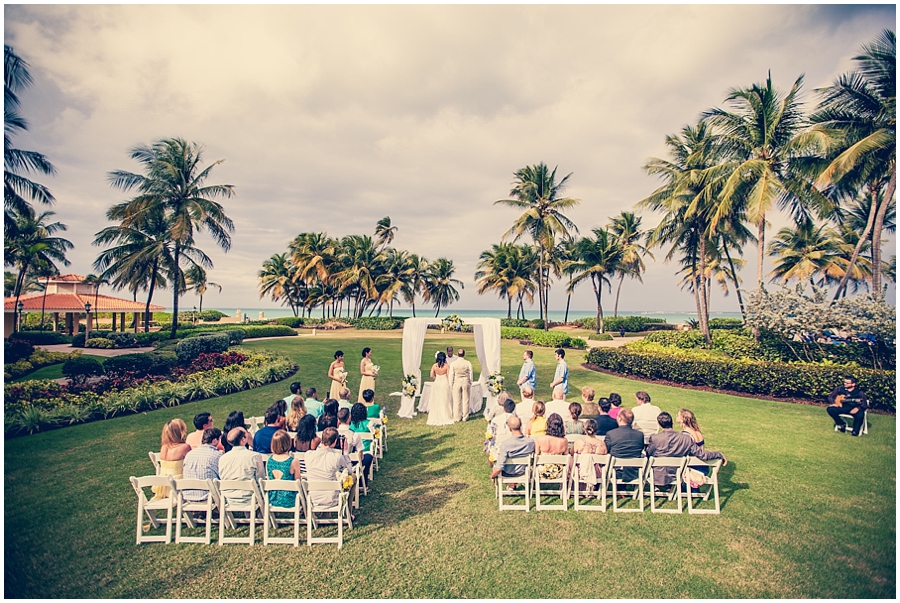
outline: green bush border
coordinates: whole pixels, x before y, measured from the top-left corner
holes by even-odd
[[[587,348],[587,344],[585,340],[577,337],[573,337],[561,331],[546,331],[539,329],[534,329],[514,327],[501,327],[501,339],[516,339],[529,342],[533,346],[544,347],[582,349]]]

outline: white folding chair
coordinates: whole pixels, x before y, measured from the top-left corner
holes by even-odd
[[[373,479],[375,470],[378,470],[378,456],[376,453],[377,442],[372,432],[360,432],[359,434],[364,444],[366,441],[370,442],[368,450],[373,457],[373,461],[370,466],[368,478],[369,480]]]
[[[502,472],[496,477],[496,489],[499,505],[499,510],[523,510],[528,513],[530,506],[530,488],[532,480],[532,461],[533,455],[508,458],[504,466],[524,466],[524,472],[521,476],[505,477]],[[521,492],[514,490],[507,490],[506,487],[510,485],[514,487],[519,484],[524,485],[524,505],[504,504],[504,496],[522,496]]]
[[[550,454],[542,453],[537,456],[533,473],[534,479],[534,486],[535,506],[536,510],[568,510],[569,462],[571,458],[568,454]],[[555,477],[543,477],[541,473],[545,465],[560,465],[559,475]],[[543,504],[540,499],[542,494],[546,496],[558,496],[560,500],[559,504]],[[558,484],[558,489],[543,489],[544,485]]]
[[[374,423],[374,425],[370,419],[369,427],[374,439],[375,449],[372,453],[375,458],[379,459],[383,458],[384,449],[382,437],[383,437],[383,426],[379,423]]]
[[[572,451],[575,443],[576,442],[584,438],[584,435],[578,434],[568,434],[565,436],[568,442],[568,447],[570,452]]]
[[[387,431],[386,427],[387,417],[386,408],[383,404],[380,411],[381,427],[382,428],[381,435],[381,443],[383,451],[387,451],[388,447],[387,438]]]
[[[305,515],[306,503],[300,480],[277,480],[261,479],[259,483],[263,492],[264,502],[263,542],[265,546],[271,543],[280,544],[291,544],[299,547],[300,533],[300,524],[306,522]],[[285,491],[296,493],[294,499],[294,505],[290,507],[271,505],[269,498],[269,492]],[[276,531],[279,523],[289,523],[293,525],[293,537],[278,537],[269,535],[269,527]],[[288,514],[292,514],[291,518],[279,518],[277,514]]]
[[[248,426],[248,432],[252,437],[264,424],[265,419],[263,415],[263,417],[251,417],[245,420]]]
[[[213,485],[217,490],[217,494],[220,502],[219,545],[227,543],[248,544],[252,546],[255,541],[255,528],[257,520],[257,510],[262,510],[262,496],[255,480],[214,480]],[[226,526],[236,528],[242,521],[234,516],[235,512],[246,512],[249,517],[249,535],[245,537],[237,536],[225,537]],[[247,494],[250,498],[249,502],[234,501],[234,497],[242,493]]]
[[[842,413],[838,416],[846,422],[845,433],[851,433],[854,421],[854,415],[847,413]],[[867,409],[863,409],[863,422],[860,430],[860,434],[868,434],[868,426]],[[839,431],[839,427],[835,425],[835,431]]]
[[[159,453],[151,451],[148,454],[152,463],[154,467],[155,475],[159,475],[160,466],[159,463]]]
[[[654,513],[682,513],[683,509],[683,505],[682,490],[681,486],[684,469],[687,462],[687,457],[650,457],[648,461],[647,472],[647,480],[650,490],[651,511]],[[670,501],[677,498],[677,509],[664,509],[657,506],[656,501],[657,498],[656,493],[657,487],[655,483],[655,473],[654,468],[675,468],[675,477],[669,492],[664,495],[664,499]]]
[[[612,457],[609,473],[609,478],[612,485],[613,512],[644,512],[644,498],[643,494],[645,479],[645,471],[647,459],[643,457],[626,459],[622,458]],[[639,501],[639,508],[620,508],[618,504],[619,494],[618,488],[621,486],[634,486],[634,492],[629,495],[634,499]],[[616,468],[636,468],[638,473],[636,478],[632,479],[626,479],[617,477]]]
[[[355,452],[346,453],[352,465],[355,479],[352,495],[352,505],[354,509],[359,508],[359,500],[360,490],[361,488],[366,496],[368,494],[368,490],[362,480],[363,466],[363,455],[361,451],[353,451]]]
[[[175,480],[175,492],[177,496],[177,511],[175,543],[199,543],[210,544],[213,519],[213,510],[219,508],[218,495],[215,491],[211,479],[184,479]],[[186,522],[191,529],[198,527],[193,514],[196,513],[204,513],[205,536],[182,536],[182,524]],[[185,498],[185,490],[207,491],[206,500],[196,501]]]
[[[348,493],[343,491],[340,481],[304,480],[303,485],[306,491],[307,517],[307,545],[311,546],[315,543],[337,543],[340,550],[343,544],[343,527],[346,522],[348,529],[352,529],[352,519],[348,502]],[[313,537],[313,529],[320,525],[337,524],[337,537]],[[323,505],[315,502],[313,494],[317,492],[338,493],[337,503]],[[336,519],[316,519],[316,513],[336,513]]]
[[[585,454],[578,454],[574,456],[575,466],[572,471],[572,485],[571,490],[574,497],[574,510],[606,511],[606,502],[609,468],[611,461],[611,455]],[[593,487],[594,483],[600,486],[599,492],[596,496],[601,501],[600,505],[590,505],[582,503],[581,484]],[[592,489],[586,489],[585,499],[588,500],[595,495]],[[600,476],[596,477],[595,466],[600,466],[601,470]]]
[[[720,508],[718,478],[719,469],[722,465],[722,459],[717,459],[707,462],[693,456],[687,458],[686,467],[684,474],[684,479],[689,479],[687,468],[709,466],[709,473],[706,477],[706,483],[699,487],[699,492],[695,493],[690,490],[690,483],[686,484],[689,514],[720,514]],[[708,501],[711,492],[714,494],[714,500],[715,504],[714,509],[696,509],[693,500],[698,499],[704,501]],[[706,486],[706,492],[702,491]]]
[[[175,496],[154,500],[147,498],[144,488],[151,488],[155,486],[166,486],[173,489],[174,484],[170,475],[164,476],[151,476],[137,477],[131,476],[129,479],[138,497],[136,536],[136,544],[156,542],[171,543],[172,532],[173,512],[176,504]],[[163,525],[165,526],[165,535],[143,535],[143,521],[145,513],[148,518],[151,526],[158,529]],[[166,517],[162,518],[156,515],[157,511],[166,511]]]

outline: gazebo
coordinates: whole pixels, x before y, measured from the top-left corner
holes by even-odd
[[[71,335],[76,332],[82,315],[86,315],[86,329],[95,330],[92,324],[94,313],[112,313],[112,330],[126,331],[126,312],[134,315],[133,325],[136,333],[143,320],[143,315],[147,309],[145,303],[98,294],[98,284],[86,283],[83,275],[67,274],[43,279],[46,291],[20,296],[18,312],[15,297],[4,297],[4,337],[9,337],[15,330],[17,316],[21,313],[42,312],[51,317],[54,332],[61,315],[65,317],[65,326],[64,331]],[[150,320],[154,311],[163,311],[166,307],[150,304]]]
[[[496,318],[466,318],[464,322],[473,325],[476,353],[482,369],[478,382],[485,383],[491,372],[498,372],[501,367],[500,344],[500,320]],[[402,363],[404,375],[415,375],[419,384],[419,394],[422,386],[422,376],[420,368],[425,336],[428,325],[441,324],[441,318],[408,318],[404,321],[402,345]],[[413,399],[401,393],[401,406],[398,416],[402,418],[412,418],[415,414]]]

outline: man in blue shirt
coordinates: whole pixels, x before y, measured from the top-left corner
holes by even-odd
[[[314,415],[317,420],[324,412],[324,404],[317,399],[317,390],[313,386],[306,389],[306,399],[304,403],[308,413]]]
[[[530,386],[532,391],[536,391],[536,368],[533,359],[533,352],[530,350],[526,350],[523,354],[524,361],[517,381],[520,391],[526,386]]]
[[[265,422],[265,426],[257,431],[253,438],[253,451],[258,453],[271,454],[271,441],[274,434],[280,429],[282,429],[285,421],[285,416],[280,413],[277,405],[271,405],[265,412],[264,418]]]
[[[556,358],[558,362],[554,377],[554,381],[550,384],[551,390],[560,389],[563,395],[563,401],[568,393],[568,366],[564,359],[565,355],[565,350],[560,348],[555,351]]]

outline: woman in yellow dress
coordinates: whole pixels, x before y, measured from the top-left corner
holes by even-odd
[[[340,400],[340,392],[346,385],[346,380],[347,374],[344,362],[344,353],[339,350],[334,353],[334,360],[329,367],[328,372],[328,377],[331,381],[331,385],[329,395],[329,399]]]
[[[159,456],[159,475],[171,475],[173,479],[183,479],[183,461],[185,456],[191,450],[191,446],[185,442],[187,430],[185,423],[180,419],[176,418],[167,422],[162,431],[161,440],[161,448]],[[168,498],[171,494],[169,486],[155,486],[151,489],[154,493],[153,500]]]
[[[362,359],[360,365],[361,381],[358,396],[358,403],[364,403],[362,394],[364,390],[369,389],[375,392],[375,378],[376,374],[374,362],[371,359],[372,349],[366,346],[362,351]]]

